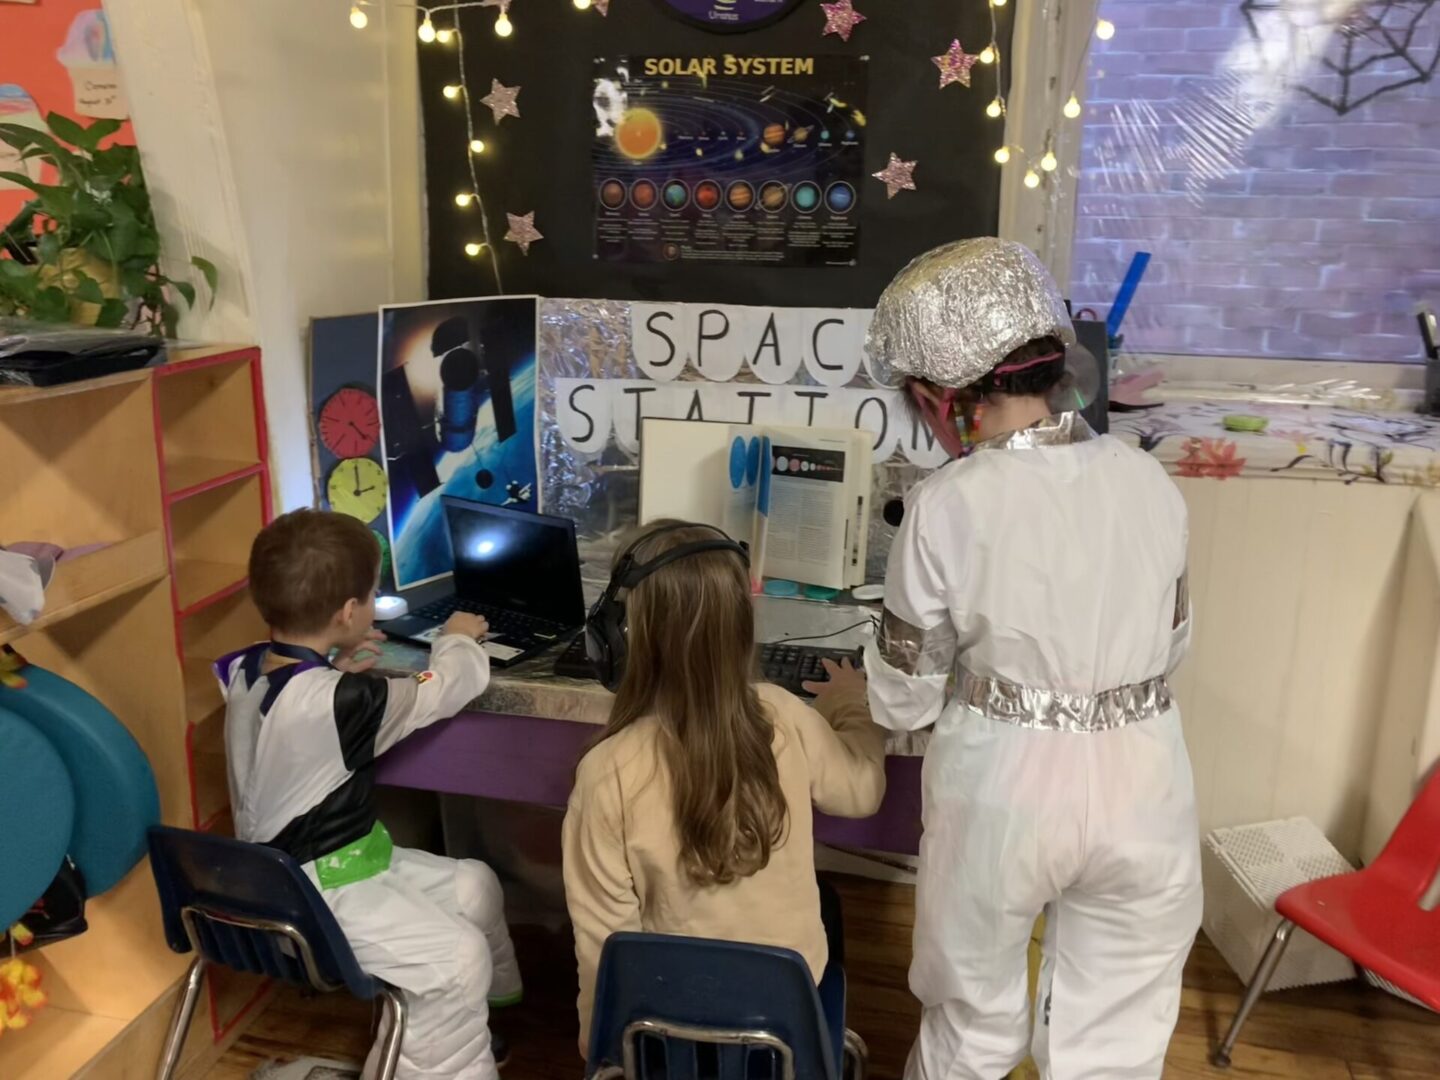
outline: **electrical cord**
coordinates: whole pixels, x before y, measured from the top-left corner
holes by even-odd
[[[760,645],[778,645],[799,642],[827,640],[861,627],[878,625],[878,621],[873,616],[866,619],[826,634],[789,637],[779,639],[772,641],[761,642]]]

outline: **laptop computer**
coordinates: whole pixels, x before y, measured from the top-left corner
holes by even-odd
[[[483,645],[495,667],[511,667],[569,638],[584,623],[585,611],[574,523],[568,520],[446,496],[442,498],[454,560],[454,592],[407,615],[381,624],[389,637],[427,645],[438,637],[448,616],[463,610],[485,617],[491,626]]]

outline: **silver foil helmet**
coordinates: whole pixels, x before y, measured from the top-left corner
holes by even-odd
[[[1077,344],[1072,323],[1053,279],[1035,255],[1020,243],[989,237],[949,243],[917,257],[894,277],[879,299],[866,342],[876,377],[891,386],[905,376],[924,378],[940,386],[963,388],[981,379],[1014,350],[1035,339],[1053,335],[1068,347]]]

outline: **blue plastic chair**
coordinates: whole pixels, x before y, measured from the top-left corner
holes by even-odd
[[[844,1029],[844,975],[841,966],[833,964],[818,991],[804,958],[792,950],[752,944],[653,934],[617,933],[606,940],[598,970],[587,1070],[592,1080],[699,1080],[838,1080],[837,1062],[851,1054],[854,1077],[865,1076],[864,1043]]]
[[[261,845],[158,825],[148,831],[151,866],[159,893],[168,945],[177,953],[197,952],[172,1019],[156,1080],[170,1080],[176,1068],[198,999],[206,967],[214,964],[325,992],[345,989],[361,1000],[381,999],[390,1021],[381,1047],[379,1078],[393,1079],[406,1026],[407,1007],[400,990],[363,972],[330,909],[295,861],[283,852]]]

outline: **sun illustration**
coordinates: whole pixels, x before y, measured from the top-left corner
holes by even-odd
[[[662,147],[662,127],[659,117],[651,110],[644,108],[633,108],[626,112],[618,125],[614,136],[617,149],[624,156],[632,160],[644,160],[650,157]]]

